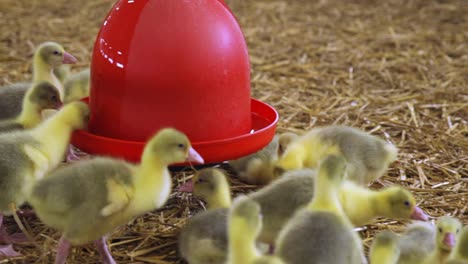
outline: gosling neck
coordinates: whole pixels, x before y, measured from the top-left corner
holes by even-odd
[[[68,116],[71,114],[65,109],[64,109],[42,123],[33,130],[32,130],[31,134],[36,140],[40,142],[42,151],[48,158],[54,162],[59,162],[63,160],[64,156],[69,144],[74,127],[69,123]]]
[[[260,256],[260,254],[256,248],[255,243],[256,236],[256,232],[247,226],[245,219],[237,216],[231,216],[229,227],[229,243],[228,264],[250,263],[256,258]]]
[[[168,164],[157,157],[161,155],[152,153],[146,148],[142,156],[140,165],[136,167],[135,189],[139,191],[135,194],[135,201],[136,203],[134,207],[137,213],[143,213],[160,207],[166,203],[172,188],[172,184],[169,170],[167,169]]]
[[[313,146],[313,149],[307,148],[304,154],[304,167],[313,168],[319,168],[318,160],[319,162],[322,158],[332,154],[340,154],[339,146],[330,144],[329,142],[323,141],[319,135],[317,135],[311,139],[307,142],[309,146]]]
[[[20,114],[17,119],[17,121],[23,125],[25,129],[30,129],[38,125],[42,120],[41,111],[40,107],[35,104],[31,103],[27,97],[26,97],[23,102],[22,110]]]
[[[341,215],[345,214],[340,203],[338,193],[337,187],[333,186],[334,183],[332,183],[328,180],[327,175],[320,175],[322,174],[319,170],[319,174],[317,176],[317,183],[314,189],[314,197],[311,202],[307,207],[309,210],[316,211],[331,211]]]
[[[209,210],[211,210],[221,208],[229,208],[231,205],[231,195],[228,187],[224,186],[220,186],[219,190],[218,190],[208,197],[206,197],[207,206]]]
[[[386,189],[388,190],[383,190],[379,192],[373,190],[374,194],[369,200],[372,202],[372,210],[374,211],[380,216],[392,218],[395,215],[391,215],[392,209],[388,206],[390,206],[388,201],[393,192],[391,189]]]
[[[378,192],[369,189],[358,185],[350,181],[346,180],[339,189],[340,199],[341,204],[348,217],[355,226],[360,226],[366,224],[378,215],[377,210],[379,210],[379,203],[377,200]]]
[[[53,71],[53,69],[49,64],[44,61],[42,57],[38,54],[35,54],[33,61],[33,83],[37,83],[42,81],[46,81],[52,84],[58,89],[60,96],[60,97],[63,101],[64,94],[64,91],[62,83],[60,82],[56,76]]]
[[[449,256],[451,252],[450,250],[446,250],[439,247],[435,247],[437,248],[431,253],[430,258],[432,261],[432,263],[445,263]]]
[[[374,249],[376,250],[370,256],[370,263],[374,263],[387,264],[397,263],[397,256],[396,256],[394,251],[387,249],[383,248]]]

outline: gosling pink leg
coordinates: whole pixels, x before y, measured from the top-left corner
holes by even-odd
[[[71,243],[64,238],[64,236],[63,235],[60,239],[57,250],[57,256],[56,254],[55,264],[65,264],[71,247]]]
[[[107,244],[105,236],[102,237],[94,241],[94,243],[98,251],[102,258],[103,262],[103,264],[116,264],[116,263],[111,254]]]
[[[26,208],[28,209],[20,209],[17,211],[17,215],[23,217],[31,217],[36,215],[35,211],[32,209]]]
[[[269,244],[268,247],[268,254],[273,255],[275,251],[275,246],[273,244]]]
[[[18,257],[23,255],[13,249],[12,245],[11,244],[9,245],[4,245],[0,246],[0,259],[7,258]]]
[[[10,235],[7,232],[7,231],[3,225],[3,214],[0,214],[0,242],[9,243],[17,243],[26,242],[30,240],[27,237],[27,236],[22,233],[17,233]]]
[[[21,256],[21,254],[14,250],[11,244],[7,244],[9,245],[1,245],[0,248],[0,259],[6,257],[14,257]],[[3,214],[0,213],[0,241],[3,242],[11,243],[12,239],[7,233],[4,227],[3,226]]]
[[[69,145],[66,160],[68,162],[73,162],[90,157],[90,155],[86,153],[71,145]]]

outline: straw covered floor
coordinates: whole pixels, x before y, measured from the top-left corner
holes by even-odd
[[[248,44],[252,69],[252,95],[274,106],[280,113],[279,131],[301,132],[320,125],[343,124],[361,128],[394,143],[400,150],[398,159],[373,187],[377,188],[394,184],[405,185],[414,193],[419,204],[430,216],[454,215],[468,225],[468,18],[468,2],[461,0],[394,0],[382,1],[360,0],[232,0],[228,2],[240,23]],[[0,85],[31,79],[31,63],[34,47],[44,41],[52,40],[60,43],[80,60],[73,71],[89,66],[92,47],[99,27],[115,0],[0,0]],[[137,218],[111,235],[109,241],[113,255],[118,263],[185,263],[177,256],[177,234],[188,218],[203,208],[203,203],[190,195],[174,192],[164,208]],[[35,238],[35,243],[15,248],[25,255],[14,261],[20,263],[52,263],[56,253],[55,248],[60,234],[48,228],[33,217],[21,219]],[[406,223],[394,220],[380,219],[374,223],[362,228],[361,235],[367,248],[376,232],[387,228],[400,232]],[[70,263],[100,263],[100,258],[92,245],[74,248],[69,258]],[[231,186],[235,193],[247,193],[258,187],[242,183],[232,172]],[[175,173],[174,188],[191,177],[192,170]],[[17,230],[16,224],[8,218],[7,225],[11,231]],[[0,260],[3,264],[13,260]]]

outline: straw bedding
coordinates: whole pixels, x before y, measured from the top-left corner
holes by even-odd
[[[374,184],[375,188],[396,184],[404,185],[413,191],[421,207],[432,217],[451,214],[468,224],[468,28],[468,3],[463,0],[392,0],[386,1],[346,0],[233,0],[228,2],[242,27],[248,44],[252,69],[252,95],[274,106],[280,113],[279,131],[301,132],[319,125],[344,124],[361,128],[396,144],[400,150],[398,159],[383,177]],[[47,40],[58,41],[80,61],[73,69],[77,71],[89,64],[92,46],[99,27],[114,1],[110,0],[78,1],[54,0],[1,0],[0,8],[0,85],[31,79],[31,59],[35,45]],[[136,219],[111,235],[110,241],[112,252],[118,263],[184,263],[177,255],[177,234],[188,218],[204,207],[201,201],[186,194],[174,192],[164,208]],[[55,255],[54,249],[60,234],[42,225],[35,217],[22,219],[37,243],[17,247],[25,256],[14,261],[20,263],[51,263]],[[369,245],[376,232],[383,229],[402,230],[404,222],[382,219],[362,228],[361,232],[365,245]],[[99,256],[92,246],[75,247],[69,258],[70,263],[99,263]],[[234,192],[248,192],[258,187],[244,184],[232,173],[231,182]],[[174,185],[189,179],[193,171],[189,169],[174,174]],[[6,222],[12,232],[18,227],[10,220]],[[0,260],[4,264],[13,260]]]

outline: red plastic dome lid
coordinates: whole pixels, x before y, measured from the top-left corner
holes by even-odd
[[[251,129],[250,88],[250,68],[246,44],[239,26],[229,9],[220,0],[137,0],[121,0],[114,6],[104,23],[97,37],[92,58],[90,104],[92,115],[89,126],[90,131],[99,135],[128,140],[144,140],[156,130],[166,126],[172,126],[184,131],[197,141],[216,140],[245,134]]]

